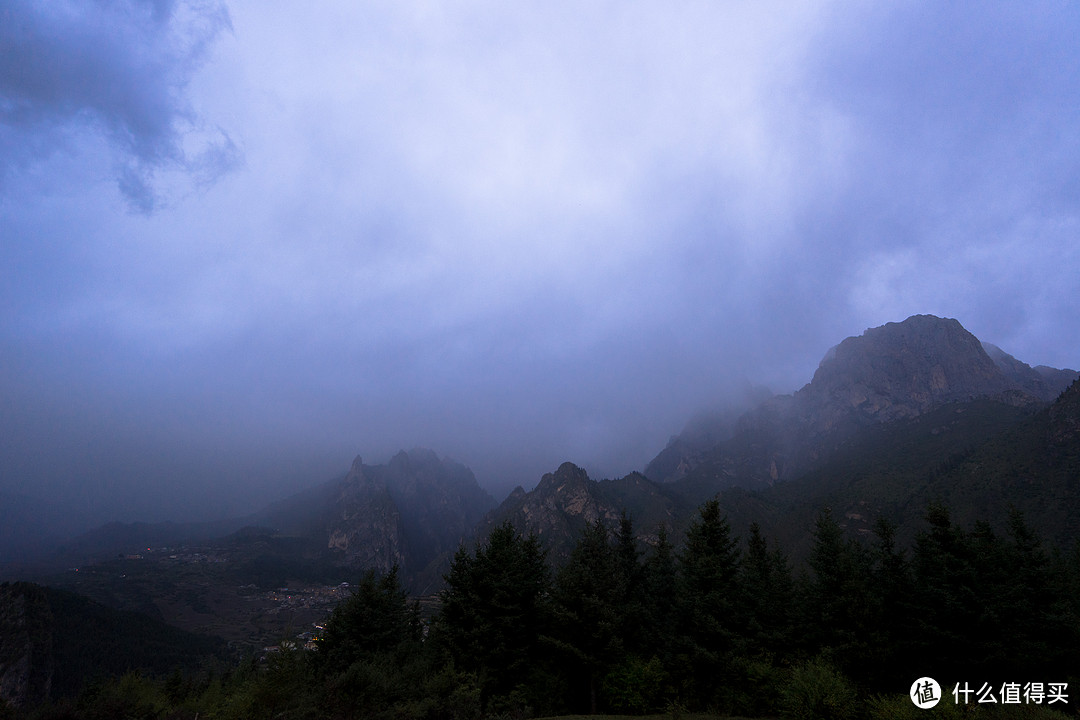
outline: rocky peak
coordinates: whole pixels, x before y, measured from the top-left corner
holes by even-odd
[[[808,384],[792,395],[772,397],[739,418],[732,436],[707,448],[694,447],[692,437],[680,436],[647,467],[654,480],[678,481],[683,479],[716,488],[732,485],[757,486],[795,477],[823,458],[862,427],[902,419],[913,418],[948,403],[988,398],[1018,406],[1036,406],[1054,399],[1077,375],[1074,371],[1031,368],[994,346],[982,343],[956,320],[917,314],[905,320],[866,330],[862,335],[848,338],[828,351]]]
[[[586,471],[570,462],[565,462],[553,473],[547,473],[541,479],[534,493],[534,499],[539,501],[543,508],[563,515],[582,518],[586,522],[593,522],[605,514],[598,504],[593,491],[596,482],[591,481]]]
[[[586,489],[589,481],[586,471],[570,462],[563,462],[554,473],[545,473],[536,487],[536,491],[556,495],[576,494]]]
[[[401,494],[416,492],[420,486],[433,484],[438,482],[436,478],[446,474],[444,464],[433,451],[423,448],[417,448],[407,452],[403,450],[394,455],[385,467],[385,475],[392,481],[387,484],[393,484]]]
[[[341,552],[347,561],[358,566],[386,571],[396,565],[405,567],[404,540],[399,511],[381,479],[367,472],[358,454],[349,472],[341,482],[340,490],[330,509],[333,518],[328,529],[327,548]]]
[[[339,503],[343,508],[353,503],[370,491],[380,489],[385,491],[385,485],[380,478],[366,473],[361,456],[357,455],[354,460],[349,471],[341,482],[339,497]]]
[[[455,498],[454,502],[463,502],[470,505],[483,505],[485,511],[495,503],[487,492],[480,488],[471,470],[463,465],[449,459],[440,459],[435,452],[425,448],[417,448],[406,452],[401,450],[384,466],[380,467],[377,473],[386,485],[392,496],[400,503],[425,502],[425,498],[436,496],[443,499]]]
[[[990,357],[978,339],[954,319],[943,319],[928,315],[917,315],[899,323],[891,323],[865,331],[863,335],[846,339],[827,353],[809,384],[795,395],[799,414],[826,430],[844,420],[879,422],[915,416],[948,402],[1001,394],[1015,387]]]
[[[349,474],[352,475],[363,475],[363,463],[361,455],[357,455],[352,463]]]
[[[418,448],[408,451],[399,451],[386,465],[365,465],[359,455],[341,484],[332,512],[334,518],[329,527],[328,546],[342,552],[348,561],[359,566],[387,570],[396,564],[407,574],[420,572],[441,554],[452,550],[469,535],[476,524],[495,503],[478,484],[471,470],[461,464],[440,458],[431,450]]]
[[[569,462],[563,462],[555,472],[544,474],[532,492],[515,490],[494,512],[488,514],[481,529],[481,535],[502,522],[509,521],[521,532],[535,534],[543,541],[556,560],[566,556],[585,526],[599,519],[612,526],[618,521],[620,508],[609,502],[598,491],[598,484],[589,478],[585,470]]]

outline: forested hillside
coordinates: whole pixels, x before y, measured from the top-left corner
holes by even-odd
[[[249,663],[224,676],[200,675],[166,681],[131,675],[95,686],[77,698],[41,706],[33,717],[132,717],[431,718],[526,717],[568,713],[640,713],[698,711],[731,715],[886,719],[913,707],[904,695],[915,677],[929,675],[950,682],[1006,683],[1020,680],[1076,689],[1080,679],[1080,552],[1049,549],[1016,512],[1000,536],[982,522],[964,528],[953,523],[947,507],[927,508],[926,527],[907,548],[897,545],[893,527],[881,521],[867,543],[847,535],[827,510],[816,518],[808,561],[796,564],[753,524],[747,537],[736,537],[716,501],[705,502],[683,537],[672,538],[662,529],[655,547],[639,546],[631,518],[622,516],[616,534],[597,521],[582,530],[566,564],[553,569],[539,541],[503,523],[473,548],[462,547],[454,558],[436,614],[425,618],[402,588],[396,572],[367,571],[350,599],[336,608],[313,651],[287,644],[262,667]],[[1071,713],[1074,703],[1026,709],[1033,718],[1051,708]]]
[[[0,700],[17,707],[28,707],[49,697],[58,698],[73,696],[85,687],[88,681],[103,680],[131,671],[141,671],[158,675],[191,670],[203,663],[226,658],[225,643],[217,638],[185,632],[140,613],[117,611],[70,592],[28,583],[4,583],[0,588]]]

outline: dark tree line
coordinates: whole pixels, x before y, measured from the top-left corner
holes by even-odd
[[[748,716],[847,717],[873,714],[873,706],[855,701],[879,694],[904,695],[914,679],[927,674],[944,682],[1067,682],[1080,693],[1080,549],[1067,555],[1048,551],[1016,512],[1005,536],[996,536],[984,523],[967,530],[954,526],[945,507],[929,508],[926,529],[909,549],[896,546],[893,527],[881,520],[872,539],[849,539],[827,509],[817,519],[810,558],[799,570],[753,525],[746,540],[734,536],[716,501],[706,502],[677,547],[662,526],[653,545],[638,546],[632,521],[625,515],[614,533],[598,522],[586,527],[565,565],[553,569],[538,539],[502,524],[472,550],[462,547],[452,562],[438,614],[424,622],[393,573],[365,575],[353,596],[333,613],[316,653],[286,652],[273,656],[268,668],[224,677],[187,696],[188,708],[218,717],[370,717],[471,719],[602,712],[635,714],[688,710]]]
[[[629,517],[613,534],[598,522],[586,528],[566,564],[552,572],[534,538],[522,538],[509,525],[496,529],[474,555],[462,550],[455,560],[431,636],[461,668],[477,674],[482,705],[514,693],[542,712],[651,712],[673,706],[746,715],[778,713],[790,669],[812,662],[829,668],[864,693],[904,693],[914,678],[926,674],[946,680],[1065,682],[1080,675],[1080,553],[1050,553],[1015,511],[1006,535],[998,537],[982,522],[968,531],[953,525],[945,507],[928,508],[928,527],[908,550],[896,547],[895,528],[883,519],[866,542],[847,537],[828,509],[820,514],[813,531],[813,548],[807,563],[796,573],[786,556],[753,525],[745,541],[735,537],[715,501],[705,503],[676,550],[661,527],[657,544],[641,552]],[[527,621],[502,628],[506,606],[476,601],[463,588],[487,582],[528,588]],[[530,582],[526,585],[488,562],[496,545],[519,546]],[[462,628],[486,627],[489,651],[462,642]]]

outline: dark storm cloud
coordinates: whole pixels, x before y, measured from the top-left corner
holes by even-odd
[[[233,0],[227,13],[217,4],[9,5],[2,49],[34,46],[35,65],[3,65],[3,177],[10,202],[0,205],[0,401],[0,446],[6,485],[29,490],[77,486],[104,508],[197,507],[205,494],[238,508],[344,471],[355,454],[382,463],[400,448],[424,445],[469,464],[488,486],[531,485],[566,459],[610,477],[641,468],[694,413],[739,398],[749,384],[789,393],[808,381],[824,352],[846,336],[916,313],[947,315],[1026,362],[1076,367],[1080,149],[1080,19],[1070,3],[989,4],[776,2],[647,4],[339,2],[308,6]],[[210,187],[216,172],[234,156],[227,139],[202,118],[223,118],[243,141],[244,166]],[[132,204],[159,208],[150,217],[116,213],[112,181],[122,182]],[[176,177],[208,188],[159,204]]]
[[[204,123],[186,100],[184,90],[217,35],[232,26],[225,6],[215,2],[174,2],[170,0],[65,0],[45,3],[9,0],[0,7],[0,192],[13,175],[58,152],[79,153],[96,137],[104,138],[113,150],[111,162],[117,185],[134,211],[150,213],[159,199],[154,176],[160,170],[178,170],[205,180],[230,168],[238,161],[238,149],[225,131]],[[201,140],[199,149],[185,148],[185,141],[193,136]]]

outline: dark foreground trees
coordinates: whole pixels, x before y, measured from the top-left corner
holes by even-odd
[[[426,720],[474,720],[592,712],[635,714],[689,710],[731,715],[885,719],[910,715],[913,707],[905,695],[913,679],[928,674],[947,683],[1066,682],[1071,701],[1080,690],[1080,553],[1049,552],[1017,513],[1002,536],[979,524],[968,530],[954,525],[946,508],[929,508],[926,528],[909,549],[898,548],[890,524],[880,523],[873,538],[849,538],[831,514],[823,511],[814,528],[811,555],[795,577],[787,557],[753,525],[745,542],[736,537],[715,503],[706,503],[680,543],[672,543],[662,527],[653,545],[637,545],[632,520],[625,516],[614,534],[600,522],[587,526],[566,564],[553,573],[538,540],[502,524],[474,548],[461,548],[453,560],[439,613],[423,622],[393,573],[364,575],[353,596],[333,613],[317,651],[285,647],[262,665],[248,663],[223,674],[154,681],[135,675],[93,685],[78,699],[40,709],[37,717],[388,718]],[[1026,717],[1049,716],[1045,707],[1024,707]],[[1051,707],[1075,713],[1075,703]]]
[[[486,540],[471,553],[464,547],[459,549],[446,576],[446,589],[441,593],[442,609],[433,628],[432,641],[456,672],[466,673],[478,688],[480,701],[485,707],[516,703],[534,708],[549,705],[550,699],[548,658],[550,654],[547,641],[551,619],[550,596],[550,573],[544,552],[535,536],[523,537],[507,522],[493,529]]]

